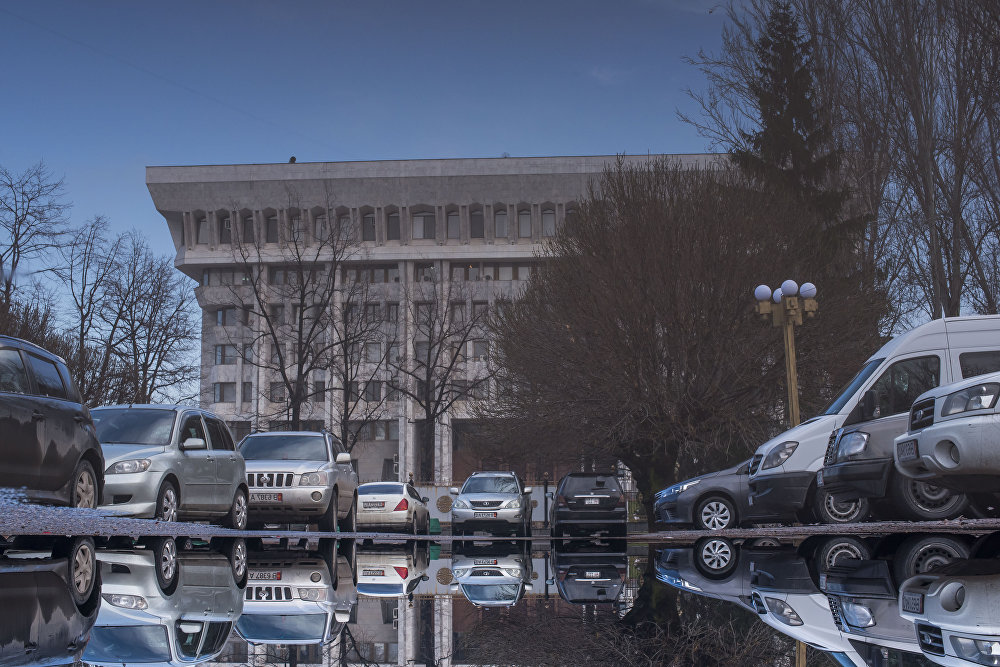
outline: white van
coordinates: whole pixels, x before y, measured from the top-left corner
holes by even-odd
[[[907,518],[931,520],[952,517],[964,509],[968,500],[944,489],[897,475],[893,460],[893,438],[905,432],[912,401],[925,391],[963,377],[1000,370],[1000,315],[936,319],[892,339],[870,358],[821,415],[808,420],[759,446],[750,467],[748,520],[758,522],[817,519],[831,523],[863,520],[867,516],[870,498],[890,498],[897,514]]]

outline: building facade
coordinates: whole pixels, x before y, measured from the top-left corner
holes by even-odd
[[[341,234],[352,246],[337,259],[337,291],[323,298],[341,299],[350,285],[364,283],[363,316],[380,320],[379,334],[354,346],[360,372],[348,399],[361,405],[360,440],[352,453],[361,480],[404,479],[412,472],[424,486],[446,486],[465,477],[476,464],[474,457],[454,455],[464,433],[468,441],[472,400],[488,399],[488,341],[480,330],[464,331],[451,351],[448,380],[457,397],[434,421],[432,441],[416,432],[423,412],[414,390],[399,392],[399,372],[418,365],[431,343],[420,324],[438,311],[448,323],[481,319],[501,297],[515,295],[524,286],[545,245],[615,156],[558,157],[147,167],[147,185],[155,206],[167,223],[175,247],[177,268],[198,282],[196,293],[202,312],[201,404],[226,418],[236,435],[279,427],[287,415],[288,398],[272,367],[259,360],[281,358],[260,333],[263,309],[242,286],[251,264],[272,284],[284,284],[292,242],[308,247],[325,234]],[[302,403],[300,417],[308,427],[339,430],[346,376],[319,367],[302,380],[309,398]],[[266,305],[270,318],[286,317],[309,305],[292,303],[286,296]],[[251,259],[233,249],[249,237],[255,244]],[[700,164],[710,156],[676,156],[682,164]],[[336,311],[350,319],[350,304]],[[646,162],[645,156],[624,159]]]

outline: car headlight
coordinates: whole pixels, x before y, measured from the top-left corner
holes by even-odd
[[[146,599],[140,596],[133,595],[111,594],[103,594],[102,597],[109,605],[126,609],[145,610],[148,606]]]
[[[944,417],[968,411],[994,408],[1000,393],[1000,383],[989,383],[974,386],[951,394],[946,397],[942,410],[942,416]]]
[[[326,486],[328,483],[328,474],[325,472],[312,472],[310,473],[305,473],[301,475],[299,485],[302,486]]]
[[[858,628],[868,628],[876,625],[872,610],[868,607],[859,603],[844,601],[841,606],[843,616],[848,625]]]
[[[135,459],[117,462],[106,470],[106,474],[123,474],[143,472],[149,469],[151,463],[151,459]]]
[[[328,598],[328,588],[298,588],[298,594],[300,599],[306,601],[326,601]]]
[[[453,578],[460,578],[466,576],[469,572],[471,568],[457,568],[452,571]]]
[[[837,458],[838,462],[845,461],[859,456],[865,451],[869,438],[869,434],[861,431],[856,431],[842,435],[838,445]]]
[[[793,608],[780,599],[767,597],[765,602],[769,610],[777,616],[778,620],[790,626],[799,626],[803,624],[802,620]]]
[[[469,509],[470,507],[469,503],[465,500],[460,498],[455,500],[453,504],[453,508],[460,509]]]
[[[656,494],[656,499],[660,499],[664,497],[678,495],[681,493],[698,484],[700,480],[695,479],[676,484],[661,491]]]
[[[502,568],[507,575],[511,577],[521,577],[522,571],[517,568]]]
[[[956,636],[952,636],[951,640],[957,655],[965,660],[982,665],[1000,665],[1000,642],[988,640],[980,640]]]
[[[773,468],[782,464],[790,457],[797,447],[798,443],[794,441],[787,441],[772,448],[765,457],[760,467],[761,470]]]
[[[503,504],[502,509],[515,509],[521,507],[521,498],[515,498]]]

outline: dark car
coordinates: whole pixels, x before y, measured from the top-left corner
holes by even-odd
[[[4,434],[0,442],[0,487],[25,487],[30,499],[70,506],[95,508],[101,501],[104,481],[104,460],[91,417],[62,359],[29,342],[0,335],[0,433]]]
[[[730,468],[686,480],[658,492],[654,500],[654,511],[657,521],[666,524],[691,524],[700,529],[715,530],[739,527],[748,509],[747,499],[750,461],[746,460]]]
[[[590,542],[566,541],[557,545],[552,554],[552,567],[556,578],[546,581],[546,585],[555,585],[562,599],[573,604],[616,603],[623,590],[627,573],[627,545],[625,540],[612,540],[604,542]]]
[[[627,533],[625,496],[616,476],[610,473],[569,473],[561,479],[554,496],[550,511],[551,536],[558,537],[572,533],[593,534],[599,532],[606,532],[613,535],[623,535]]]

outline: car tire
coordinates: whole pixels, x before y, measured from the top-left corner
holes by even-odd
[[[85,606],[92,597],[99,576],[95,542],[92,537],[78,537],[58,542],[53,550],[54,556],[67,559],[70,578],[69,585],[74,603],[79,609]]]
[[[71,484],[70,507],[95,509],[99,501],[99,487],[96,475],[93,467],[89,461],[81,460],[77,465],[74,471]]]
[[[960,515],[970,504],[967,495],[957,493],[949,489],[906,477],[900,474],[892,474],[889,484],[889,494],[897,509],[903,518],[918,520],[941,520],[954,518]]]
[[[871,558],[871,550],[865,542],[853,536],[836,536],[824,540],[816,550],[813,560],[817,576],[826,573],[839,562],[844,559],[867,560]]]
[[[731,540],[721,537],[707,537],[697,541],[694,547],[694,557],[696,568],[708,579],[724,579],[732,573],[738,563],[738,555],[735,545]]]
[[[331,493],[330,501],[327,510],[318,522],[318,527],[321,532],[337,532],[338,528],[337,515],[338,510],[339,494],[338,487],[334,487]]]
[[[223,551],[229,561],[234,582],[239,589],[245,589],[248,581],[248,547],[246,541],[242,538],[227,539],[224,544]]]
[[[813,495],[815,517],[823,524],[842,524],[862,522],[870,516],[871,510],[871,504],[868,498],[860,498],[849,501],[837,501],[825,490],[817,489]]]
[[[712,531],[738,527],[738,518],[736,508],[733,502],[722,496],[715,495],[707,497],[698,503],[695,513],[695,524],[698,529]]]
[[[154,511],[154,518],[163,521],[178,521],[179,499],[178,491],[175,484],[168,480],[162,483],[157,495],[156,505]]]
[[[899,583],[910,577],[925,573],[959,559],[967,559],[970,555],[970,548],[967,542],[957,537],[942,535],[914,536],[903,542],[896,551],[896,556],[893,560],[894,573]]]
[[[150,548],[154,556],[154,572],[158,586],[164,595],[171,595],[176,589],[179,569],[177,544],[172,537],[158,537],[151,541]]]
[[[352,499],[352,503],[347,515],[338,521],[338,527],[340,532],[351,533],[355,533],[357,530],[357,496],[356,493]]]
[[[235,495],[230,509],[223,522],[226,527],[233,529],[242,531],[247,529],[248,521],[248,499],[247,492],[242,488],[238,488]]]

